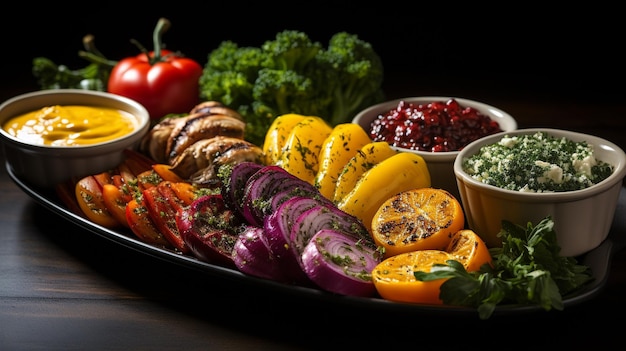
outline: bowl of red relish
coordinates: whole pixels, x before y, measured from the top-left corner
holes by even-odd
[[[454,162],[460,150],[477,139],[500,132],[517,130],[517,122],[511,115],[500,109],[478,101],[455,97],[425,96],[423,97],[409,97],[392,100],[368,107],[354,117],[353,122],[361,125],[373,141],[386,141],[396,150],[415,153],[421,156],[427,164],[431,177],[432,186],[450,191],[454,195],[460,198],[454,171]]]

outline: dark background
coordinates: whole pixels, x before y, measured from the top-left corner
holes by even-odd
[[[207,54],[223,40],[231,39],[243,45],[259,45],[286,28],[306,31],[313,39],[324,43],[335,31],[349,31],[372,43],[383,59],[387,74],[384,86],[390,97],[431,95],[456,96],[477,99],[501,107],[525,125],[564,125],[608,138],[626,149],[626,105],[624,101],[624,26],[621,11],[608,7],[571,7],[563,8],[519,7],[510,2],[476,12],[443,3],[428,9],[421,3],[406,7],[384,0],[385,8],[324,2],[291,2],[289,6],[274,2],[260,2],[253,6],[240,2],[144,2],[131,5],[139,10],[130,12],[131,3],[123,4],[112,2],[82,2],[70,7],[57,3],[39,6],[31,2],[11,2],[11,10],[0,11],[1,62],[0,69],[0,102],[15,94],[38,89],[31,72],[32,57],[43,56],[77,69],[87,64],[77,56],[84,34],[94,33],[98,47],[113,60],[139,53],[129,41],[132,37],[151,47],[152,31],[159,17],[169,17],[173,26],[164,38],[169,48],[180,51],[204,64]],[[561,313],[518,315],[484,324],[470,319],[431,318],[429,314],[386,319],[385,310],[344,313],[359,309],[359,305],[337,308],[319,301],[321,316],[305,308],[303,314],[283,315],[274,306],[286,307],[283,294],[243,289],[226,284],[215,285],[213,280],[195,281],[197,275],[169,264],[147,260],[96,236],[81,236],[43,208],[30,206],[3,214],[6,218],[20,216],[17,226],[25,228],[27,236],[18,241],[26,247],[30,240],[42,241],[46,250],[32,256],[36,265],[57,257],[69,259],[53,279],[62,282],[67,272],[72,293],[87,296],[89,306],[106,312],[102,318],[92,318],[77,328],[77,313],[65,319],[52,316],[60,323],[52,328],[46,313],[82,302],[73,298],[56,301],[49,299],[20,300],[9,296],[9,304],[28,304],[34,313],[20,317],[12,329],[27,333],[33,330],[31,344],[42,340],[63,343],[63,336],[76,336],[75,344],[93,344],[93,340],[106,340],[105,345],[124,343],[146,346],[166,339],[164,347],[177,342],[171,336],[180,336],[200,345],[218,334],[214,344],[228,346],[228,337],[239,338],[242,344],[262,341],[324,347],[333,334],[344,344],[388,347],[406,341],[407,346],[472,344],[518,349],[544,344],[568,348],[570,344],[599,339],[590,323],[597,324],[599,312],[623,315],[624,254],[614,256],[607,292],[594,297],[594,302]],[[342,326],[325,334],[315,330],[307,336],[307,326],[319,326],[318,318],[328,318],[329,326]],[[32,268],[24,279],[39,279],[44,286],[46,277]],[[606,332],[602,340],[621,342],[622,336]],[[124,315],[109,316],[119,311],[132,313],[136,318],[124,319]],[[367,319],[373,311],[379,323],[366,323]],[[62,235],[45,230],[58,224]],[[602,319],[597,326],[604,331],[608,328]],[[211,309],[225,301],[218,314]],[[160,336],[149,335],[153,331],[166,331]],[[135,309],[147,307],[146,313],[136,313]],[[553,119],[568,119],[566,123],[555,123]],[[168,277],[164,285],[159,278]],[[110,338],[97,334],[101,330]],[[36,323],[47,323],[43,329]]]
[[[2,101],[14,94],[39,89],[31,72],[33,57],[43,56],[74,69],[88,65],[77,53],[82,47],[82,37],[89,33],[95,35],[97,47],[109,58],[116,60],[139,53],[130,41],[132,37],[152,49],[152,32],[159,17],[168,17],[173,25],[163,38],[169,49],[180,51],[204,65],[208,53],[224,40],[232,40],[242,45],[258,46],[284,29],[304,30],[313,40],[325,43],[334,32],[348,31],[371,43],[382,58],[386,71],[384,87],[390,97],[414,95],[442,95],[481,99],[489,102],[553,99],[584,99],[606,101],[623,98],[625,73],[623,51],[625,27],[616,10],[609,8],[580,8],[572,7],[550,10],[538,7],[517,7],[513,5],[476,10],[454,6],[425,7],[421,4],[405,6],[385,0],[385,7],[341,4],[330,1],[281,3],[224,1],[220,2],[176,3],[133,5],[114,2],[92,3],[69,7],[58,4],[36,5],[29,3],[14,3],[12,11],[3,11],[0,27],[4,50],[0,84]]]

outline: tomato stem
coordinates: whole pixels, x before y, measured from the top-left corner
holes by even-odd
[[[153,53],[151,57],[150,53],[141,43],[134,39],[131,39],[131,42],[144,54],[145,54],[150,65],[153,65],[158,62],[166,61],[164,56],[162,56],[162,50],[164,46],[162,42],[162,35],[171,27],[171,23],[168,19],[164,18],[160,18],[153,32]]]
[[[155,63],[161,60],[162,42],[162,35],[171,27],[171,23],[168,19],[164,18],[160,18],[157,24],[153,33],[153,46],[154,44],[153,51],[154,52],[153,59]]]
[[[117,61],[107,59],[97,48],[95,45],[95,37],[90,34],[83,37],[83,44],[86,51],[79,51],[79,56],[86,59],[91,62],[97,64],[101,66],[112,68],[117,64]]]

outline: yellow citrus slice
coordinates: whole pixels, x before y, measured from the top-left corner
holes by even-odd
[[[420,281],[415,278],[414,273],[418,271],[426,272],[430,272],[434,264],[446,264],[446,260],[454,260],[454,256],[444,251],[438,250],[420,250],[418,251],[408,252],[387,258],[377,265],[372,272],[372,279],[375,287],[379,295],[383,298],[390,301],[416,303],[431,304],[443,304],[442,300],[439,297],[440,287],[447,279],[440,279],[429,281]]]
[[[467,271],[477,271],[484,263],[492,264],[492,259],[487,246],[483,239],[473,231],[468,229],[464,229],[455,233],[446,249],[447,252],[454,256],[457,261],[461,262]]]
[[[402,253],[418,250],[432,249],[437,250],[445,250],[455,233],[464,228],[465,223],[464,214],[460,202],[446,190],[428,187],[426,188],[417,188],[399,193],[386,200],[379,208],[372,220],[372,236],[377,245],[384,247],[385,251],[384,258],[390,257]]]

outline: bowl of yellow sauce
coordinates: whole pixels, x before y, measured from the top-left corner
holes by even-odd
[[[122,96],[104,92],[69,89],[54,89],[37,91],[16,96],[0,104],[0,138],[7,165],[15,175],[35,186],[44,187],[53,187],[62,182],[87,175],[99,173],[114,168],[122,162],[125,149],[135,149],[150,127],[150,120],[148,112],[140,103]]]

